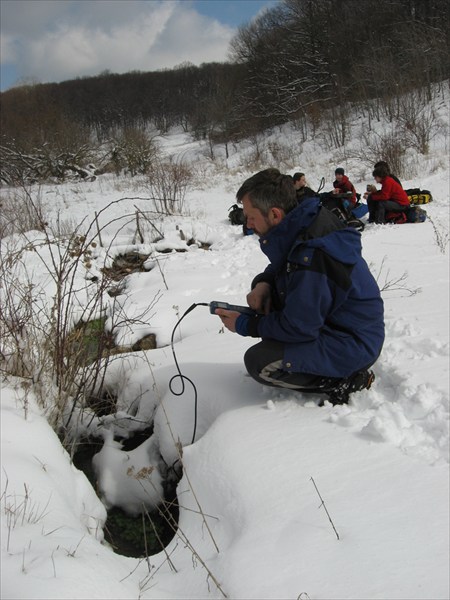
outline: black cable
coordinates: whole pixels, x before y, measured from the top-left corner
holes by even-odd
[[[319,194],[324,187],[325,185],[325,179],[326,178],[322,177],[320,182],[319,187],[316,193]]]
[[[197,425],[197,390],[195,385],[191,379],[182,374],[176,357],[174,346],[174,337],[176,329],[184,318],[188,314],[195,308],[198,306],[209,306],[209,303],[194,303],[188,308],[175,325],[172,332],[171,341],[171,346],[174,360],[178,373],[171,378],[169,382],[169,390],[176,396],[180,396],[184,394],[185,390],[185,385],[184,380],[188,381],[192,385],[194,392],[194,426],[191,444],[194,443]],[[176,392],[173,390],[172,383],[176,378],[180,378],[182,387],[180,392]]]

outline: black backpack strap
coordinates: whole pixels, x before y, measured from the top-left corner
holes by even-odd
[[[323,176],[320,181],[319,186],[316,193],[319,194],[324,187],[325,185],[325,179]]]
[[[338,230],[345,229],[346,225],[331,211],[326,209],[325,207],[321,207],[316,217],[303,233],[297,238],[304,241],[324,236],[334,231]]]
[[[347,225],[340,220],[332,211],[328,210],[324,207],[320,207],[317,215],[306,229],[300,233],[297,239],[302,242],[317,238],[322,237],[334,231],[339,230],[346,229]],[[292,262],[287,261],[286,266],[287,272],[291,272],[305,267]]]

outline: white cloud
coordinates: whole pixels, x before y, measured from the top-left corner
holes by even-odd
[[[17,36],[17,38],[34,37],[49,27],[56,21],[69,13],[70,7],[73,3],[71,0],[1,0],[2,35],[6,32],[11,35]]]
[[[16,45],[16,38],[11,35],[2,35],[0,38],[0,54],[1,64],[11,63],[17,61],[18,55]]]
[[[118,73],[135,70],[147,71],[168,68],[185,61],[195,63],[226,60],[229,43],[235,30],[196,12],[189,3],[166,0],[162,2],[111,2],[107,0],[100,2],[76,2],[60,0],[60,2],[38,2],[43,12],[39,13],[38,26],[33,30],[28,19],[24,19],[21,25],[16,12],[12,12],[8,22],[9,28],[5,40],[5,55],[2,62],[15,62],[22,77],[34,77],[41,81],[59,81],[79,76],[94,75],[106,69]],[[47,23],[51,16],[51,5],[60,5],[51,23]]]

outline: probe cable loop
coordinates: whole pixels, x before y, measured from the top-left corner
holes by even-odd
[[[171,346],[174,360],[178,373],[171,378],[169,382],[169,389],[173,395],[180,396],[184,394],[186,389],[185,382],[186,381],[190,383],[194,392],[194,425],[191,443],[194,443],[197,426],[197,419],[198,397],[196,386],[190,378],[182,374],[177,360],[174,345],[174,337],[176,329],[184,318],[187,315],[198,306],[209,306],[209,303],[194,303],[188,308],[175,325],[172,332],[171,341]],[[181,388],[178,392],[173,389],[173,381],[180,378],[181,384]]]

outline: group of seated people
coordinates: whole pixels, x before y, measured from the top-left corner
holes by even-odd
[[[377,189],[375,185],[368,185],[363,197],[366,201],[369,213],[369,223],[385,224],[392,214],[404,214],[410,205],[409,199],[398,178],[391,174],[389,166],[384,160],[376,163],[372,174],[376,182],[381,185],[381,190]],[[357,193],[354,186],[345,173],[344,168],[338,167],[335,171],[335,178],[332,191],[319,194],[307,186],[305,174],[298,172],[293,174],[293,179],[299,203],[306,198],[319,195],[323,205],[330,210],[339,209],[349,218],[360,197]]]

